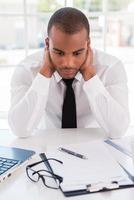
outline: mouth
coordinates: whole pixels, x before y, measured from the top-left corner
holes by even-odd
[[[78,71],[78,69],[70,68],[61,68],[63,69],[59,69],[58,71],[61,77],[64,78],[68,79],[73,78],[74,78]]]
[[[76,74],[77,70],[75,69],[64,69],[63,68],[62,73],[70,75],[72,74]]]
[[[77,71],[71,70],[64,70],[63,73],[66,74],[73,74]]]
[[[76,74],[76,71],[64,71],[61,75],[62,77],[67,79],[74,78]]]

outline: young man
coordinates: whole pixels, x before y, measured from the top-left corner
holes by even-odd
[[[58,10],[52,15],[48,24],[48,36],[45,40],[46,47],[44,52],[40,52],[28,57],[16,70],[13,76],[11,86],[12,91],[11,102],[11,107],[9,113],[9,123],[14,134],[20,137],[26,137],[30,135],[36,127],[38,127],[42,125],[47,128],[84,128],[98,126],[104,129],[109,137],[119,137],[126,132],[129,122],[128,101],[127,78],[122,63],[116,58],[99,51],[91,49],[90,40],[90,30],[88,21],[85,15],[80,11],[74,8],[65,7]]]

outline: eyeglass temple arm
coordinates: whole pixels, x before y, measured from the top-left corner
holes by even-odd
[[[48,158],[47,160],[46,155],[44,153],[41,153],[40,156],[42,160],[38,162],[36,162],[27,166],[27,167],[34,167],[35,165],[37,165],[43,162],[45,163],[45,165],[47,165],[48,169],[50,169],[51,167],[48,161],[48,160],[54,160],[60,163],[63,164],[63,162],[59,160],[53,158]],[[43,154],[44,154],[44,155]],[[45,155],[45,156],[44,155]],[[49,166],[48,166],[49,165]],[[52,171],[52,170],[51,170]]]

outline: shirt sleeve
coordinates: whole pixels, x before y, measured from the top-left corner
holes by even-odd
[[[8,118],[9,124],[14,134],[18,136],[19,137],[25,137],[30,136],[33,131],[37,126],[40,121],[44,111],[46,104],[48,96],[48,94],[50,79],[45,77],[39,73],[37,73],[37,74],[33,81],[31,75],[29,71],[25,70],[21,67],[19,67],[14,74],[11,83],[11,106],[9,111]]]
[[[97,75],[90,79],[84,83],[84,90],[88,98],[91,109],[94,116],[99,125],[103,128],[110,138],[117,138],[123,135],[126,131],[128,127],[129,123],[129,117],[128,100],[128,96],[127,79],[125,71],[123,66],[121,62],[119,61],[107,69],[101,78]]]

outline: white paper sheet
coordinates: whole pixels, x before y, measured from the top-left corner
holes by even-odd
[[[108,184],[113,181],[118,181],[120,185],[132,184],[132,181],[130,180],[125,172],[120,166],[110,153],[106,146],[106,144],[102,141],[95,141],[84,144],[82,144],[65,146],[63,147],[73,151],[84,155],[88,158],[87,160],[81,159],[72,155],[59,151],[58,149],[54,152],[48,152],[46,153],[47,157],[51,157],[56,158],[62,161],[63,161],[63,165],[58,163],[51,164],[54,172],[55,173],[63,177],[63,183],[61,184],[61,188],[65,191],[77,189],[83,189],[89,184],[93,184],[104,183]]]

